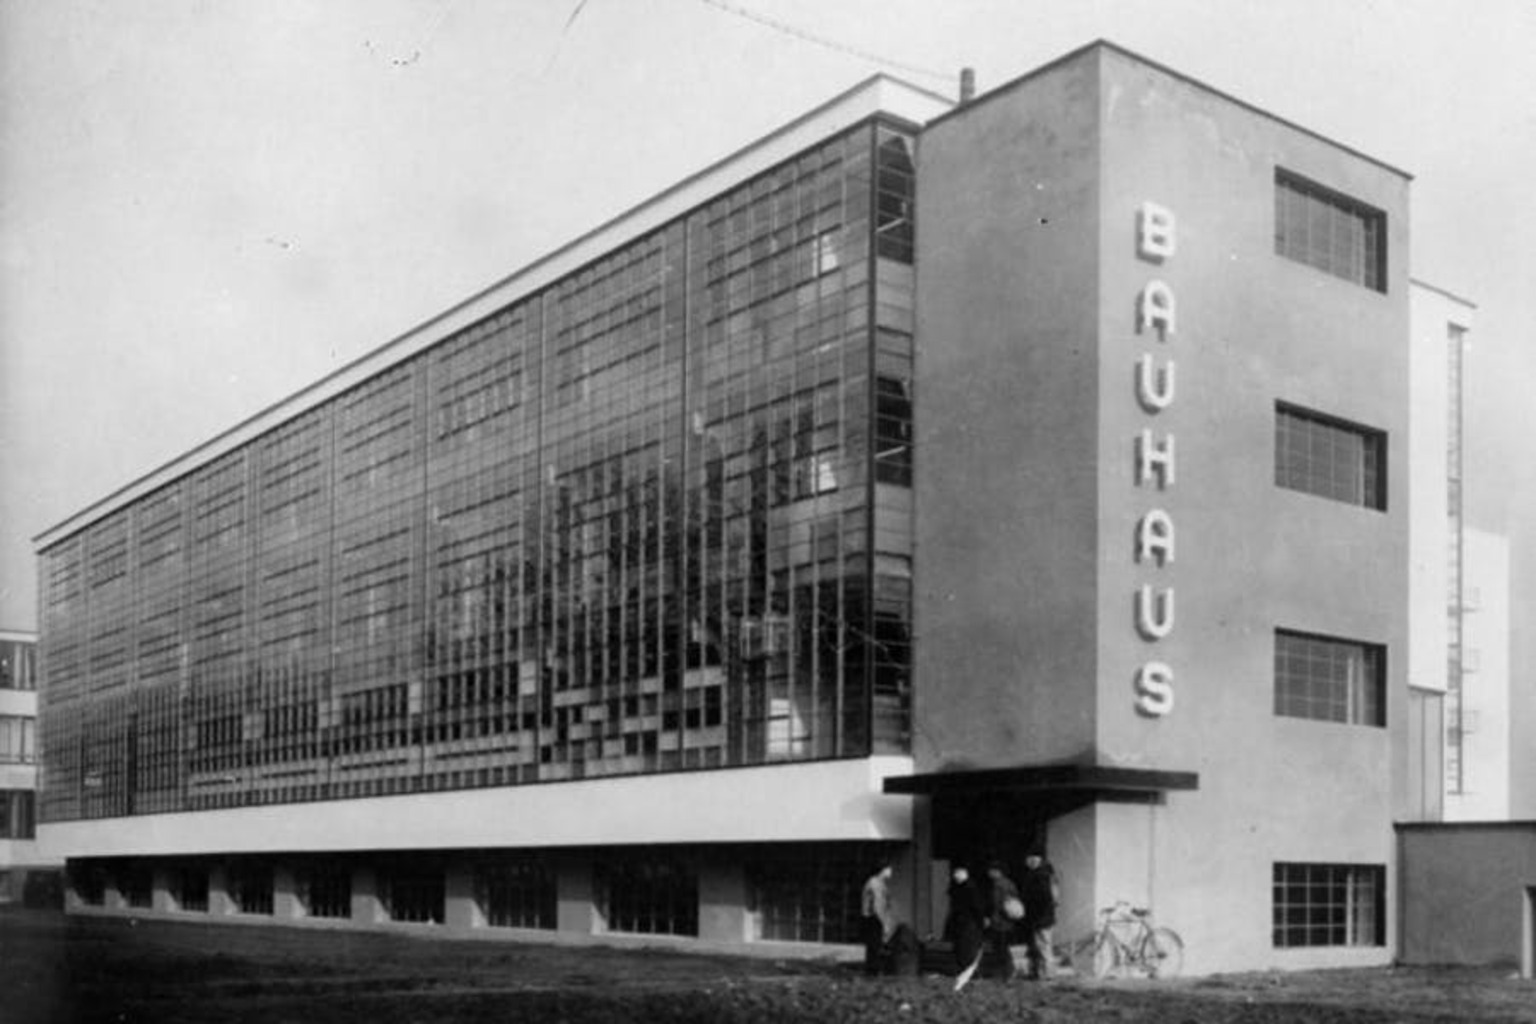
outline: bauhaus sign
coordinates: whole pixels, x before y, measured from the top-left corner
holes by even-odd
[[[1176,363],[1167,353],[1177,331],[1176,297],[1171,286],[1156,277],[1143,285],[1137,300],[1136,333],[1156,350],[1141,352],[1135,366],[1135,400],[1147,423],[1133,438],[1135,487],[1149,493],[1154,502],[1176,485],[1176,438],[1170,430],[1158,431],[1159,419],[1176,400]],[[1136,709],[1147,716],[1162,717],[1173,710],[1175,690],[1174,669],[1155,655],[1175,629],[1176,594],[1170,578],[1176,552],[1174,519],[1166,509],[1154,505],[1142,514],[1135,529],[1134,560],[1147,575],[1134,593],[1134,628],[1151,650],[1136,672]],[[1171,209],[1146,201],[1137,213],[1137,257],[1159,266],[1171,260],[1177,252],[1176,219]]]

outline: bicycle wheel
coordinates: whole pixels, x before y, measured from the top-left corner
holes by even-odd
[[[1139,950],[1139,958],[1150,978],[1165,978],[1178,976],[1182,966],[1184,948],[1182,940],[1171,928],[1157,927],[1148,932]]]
[[[1099,978],[1118,977],[1122,972],[1125,957],[1121,944],[1112,935],[1102,934],[1096,940],[1092,949],[1091,970],[1092,976]]]

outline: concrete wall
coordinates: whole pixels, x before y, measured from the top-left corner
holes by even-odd
[[[1101,839],[1148,850],[1157,916],[1187,939],[1189,970],[1389,961],[1391,948],[1280,950],[1271,947],[1271,881],[1275,861],[1383,864],[1392,872],[1397,740],[1406,733],[1408,324],[1408,182],[1402,175],[1156,68],[1110,50],[1104,54],[1099,419],[1098,749],[1104,762],[1200,772],[1199,791],[1171,794],[1163,808],[1102,811]],[[1384,644],[1388,651],[1387,728],[1278,717],[1274,711],[1274,632],[1278,627]],[[1318,182],[1386,212],[1388,271],[1384,294],[1275,253],[1275,174],[1278,167]],[[1385,513],[1277,487],[1273,479],[1277,400],[1387,432],[1388,493]],[[1140,586],[1173,592],[1176,614],[1168,634],[1152,640],[1136,627],[1132,601]],[[1138,254],[1138,226],[1148,201],[1171,212],[1178,228],[1174,252],[1157,260]],[[1143,430],[1174,443],[1176,477],[1138,481],[1136,444]],[[1175,524],[1175,558],[1137,558],[1137,523],[1156,508]],[[1137,701],[1136,673],[1151,661],[1172,671],[1173,704],[1164,714],[1147,714]],[[1155,367],[1176,366],[1174,399],[1160,410],[1137,399],[1137,364],[1146,355]],[[1176,296],[1176,332],[1139,326],[1139,303],[1154,280]],[[1126,864],[1115,870],[1100,856],[1099,899],[1133,894],[1148,869]]]
[[[1536,889],[1536,822],[1446,824],[1413,824],[1400,826],[1402,911],[1400,959],[1409,964],[1520,964],[1527,978],[1532,974],[1532,902]]]
[[[919,142],[917,710],[915,757],[920,770],[1045,764],[1059,760],[1200,773],[1198,791],[1171,793],[1163,805],[1102,804],[1051,824],[1051,852],[1077,903],[1063,908],[1065,940],[1091,926],[1093,911],[1118,899],[1153,902],[1159,920],[1184,934],[1189,971],[1389,962],[1392,945],[1280,951],[1272,946],[1272,873],[1275,861],[1381,864],[1394,879],[1393,818],[1406,790],[1408,528],[1408,180],[1401,173],[1112,48],[1094,47],[985,96],[927,128]],[[1387,727],[1284,718],[1274,714],[1274,634],[1277,627],[1382,644],[1388,651]],[[1386,212],[1386,289],[1364,287],[1275,253],[1275,179],[1279,167]],[[1384,512],[1276,487],[1274,470],[1277,401],[1386,432],[1388,504]],[[1171,629],[1141,629],[1135,604],[1141,591],[1173,599]],[[1153,511],[1170,522],[1172,554],[1137,553],[1138,530]],[[1138,233],[1157,209],[1177,224],[1172,251],[1148,251]],[[1153,283],[1175,299],[1174,331],[1141,320]],[[1139,473],[1138,451],[1171,444],[1171,471]],[[1148,700],[1147,672],[1165,665],[1170,699]],[[1150,401],[1145,383],[1176,366],[1172,393]]]
[[[917,147],[918,264],[915,447],[916,542],[914,755],[920,769],[1093,758],[1094,729],[1097,392],[1098,89],[1095,59],[1047,69],[926,128]]]
[[[910,839],[912,798],[881,794],[882,778],[911,772],[911,760],[898,756],[720,770],[670,773],[410,795],[40,824],[39,845],[53,858],[256,852],[591,846],[655,843]]]

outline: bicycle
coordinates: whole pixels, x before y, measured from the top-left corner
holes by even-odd
[[[1153,924],[1151,909],[1132,907],[1127,901],[1118,901],[1114,906],[1100,910],[1098,929],[1073,948],[1072,962],[1078,974],[1096,977],[1134,977],[1163,978],[1176,976],[1182,968],[1184,941],[1171,929]]]

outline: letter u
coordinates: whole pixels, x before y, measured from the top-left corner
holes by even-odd
[[[1144,584],[1137,590],[1135,618],[1138,631],[1148,640],[1160,640],[1165,638],[1173,631],[1175,614],[1175,595],[1172,587],[1162,589],[1154,600],[1152,586]]]

